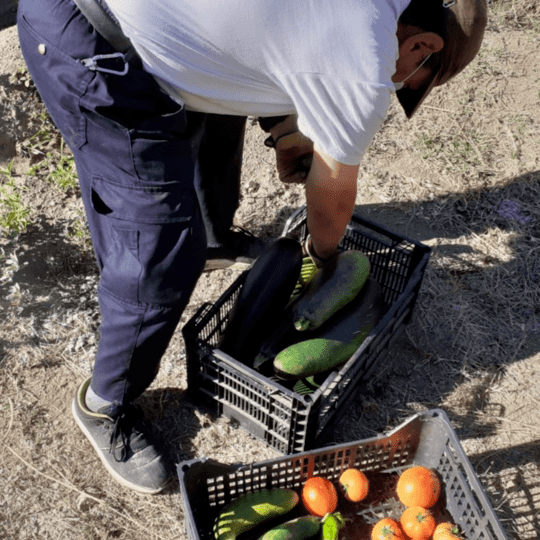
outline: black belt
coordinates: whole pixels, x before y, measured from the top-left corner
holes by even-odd
[[[136,60],[139,61],[139,57],[132,44],[130,39],[124,34],[118,22],[109,9],[104,0],[73,0],[81,12],[88,20],[99,34],[108,41],[111,46],[117,51],[123,54],[128,62]]]

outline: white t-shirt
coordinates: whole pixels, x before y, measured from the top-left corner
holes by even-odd
[[[329,155],[340,162],[351,165],[358,164],[385,117],[394,88],[391,80],[398,55],[397,20],[411,0],[107,0],[108,5],[135,46],[149,72],[153,74],[167,92],[184,102],[188,110],[249,116],[271,116],[298,113],[300,130]]]

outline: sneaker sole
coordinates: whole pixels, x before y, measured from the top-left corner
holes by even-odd
[[[204,272],[226,269],[239,270],[244,270],[248,269],[251,265],[250,263],[236,262],[221,260],[207,260],[205,265]]]
[[[173,477],[163,486],[157,489],[147,489],[128,481],[117,473],[102,456],[101,449],[98,447],[83,423],[80,419],[77,413],[76,398],[72,401],[72,414],[77,424],[92,446],[96,452],[98,457],[109,473],[115,480],[123,486],[140,493],[145,494],[158,494],[173,481]]]

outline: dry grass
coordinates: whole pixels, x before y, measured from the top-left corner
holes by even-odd
[[[364,386],[335,431],[335,441],[362,439],[393,427],[417,410],[439,407],[447,412],[511,540],[540,538],[540,447],[537,434],[540,396],[540,166],[540,42],[538,36],[539,6],[530,0],[501,0],[490,2],[490,25],[481,54],[459,79],[433,93],[413,121],[406,121],[395,104],[362,163],[357,211],[434,248],[412,322],[368,384]],[[19,82],[5,85],[17,112],[9,111],[18,150],[15,166],[16,182],[28,187],[25,200],[34,201],[34,227],[19,236],[0,236],[0,447],[0,539],[183,539],[185,522],[178,485],[153,498],[124,491],[109,478],[70,418],[70,403],[77,383],[90,373],[98,339],[99,314],[95,297],[97,278],[87,237],[74,234],[81,229],[79,198],[24,175],[40,151],[61,151],[57,138],[33,147],[28,138],[47,121],[27,111],[41,111],[39,103],[32,101],[19,75]],[[275,452],[224,419],[215,419],[196,409],[186,398],[185,349],[178,331],[164,358],[159,376],[142,400],[172,458],[179,461],[207,456],[226,463],[259,461],[277,456]],[[262,136],[256,127],[249,127],[244,172],[244,198],[238,214],[239,224],[273,237],[280,231],[285,217],[303,201],[301,188],[280,185],[276,178],[272,154],[261,144]],[[214,302],[239,273],[231,269],[203,276],[181,322],[185,323],[203,302]]]

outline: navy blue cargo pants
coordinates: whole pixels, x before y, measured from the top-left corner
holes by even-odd
[[[18,29],[21,48],[30,73],[53,120],[74,154],[78,176],[100,274],[98,293],[101,315],[100,339],[91,386],[97,394],[119,405],[132,401],[149,386],[157,373],[161,359],[204,266],[206,255],[205,221],[208,225],[210,246],[219,244],[218,232],[212,231],[212,211],[221,216],[213,221],[228,230],[238,202],[238,187],[245,118],[223,117],[190,112],[162,92],[152,76],[134,64],[123,75],[124,61],[97,62],[113,73],[89,69],[81,60],[115,52],[93,28],[71,0],[19,0]],[[227,209],[214,208],[211,201],[221,201]],[[220,175],[224,179],[221,186],[215,181]]]

